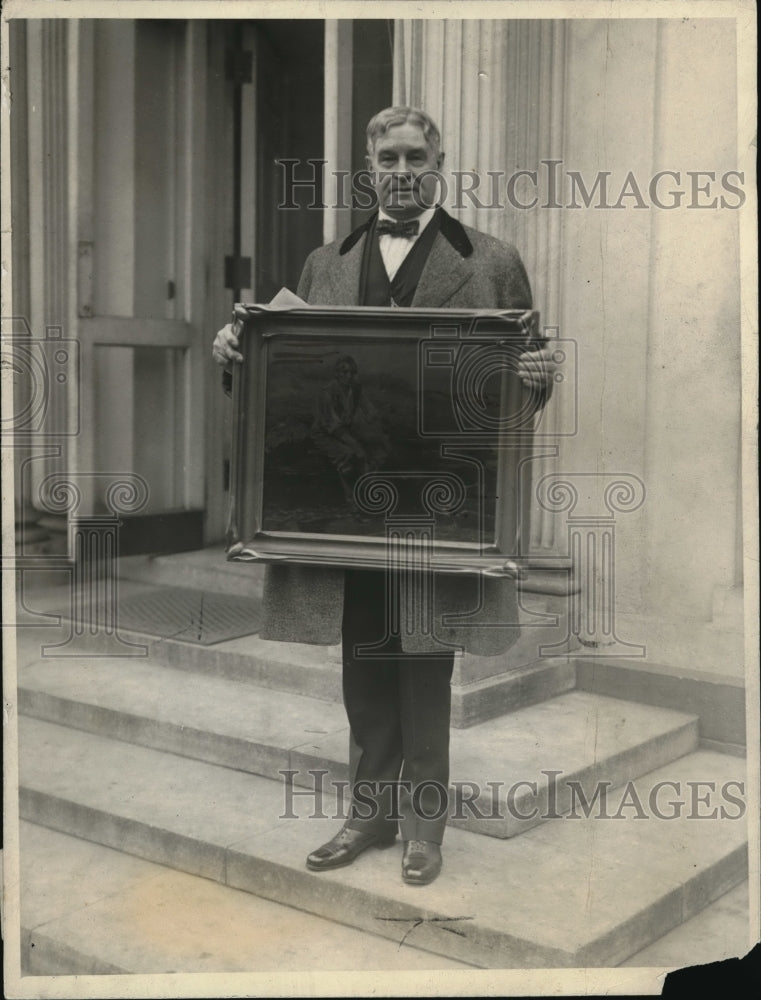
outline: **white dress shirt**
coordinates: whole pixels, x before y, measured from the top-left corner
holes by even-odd
[[[418,235],[408,237],[392,236],[388,234],[382,234],[379,238],[379,245],[383,261],[389,280],[392,281],[415,242],[420,236],[435,214],[436,208],[429,208],[415,218],[419,222]],[[386,214],[381,208],[379,212],[379,220],[385,220],[393,222],[399,221]]]

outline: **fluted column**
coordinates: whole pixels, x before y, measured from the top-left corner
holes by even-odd
[[[27,22],[28,164],[30,289],[29,320],[35,353],[40,363],[40,390],[44,398],[38,427],[30,444],[43,446],[44,453],[34,465],[33,480],[38,486],[46,476],[73,467],[76,459],[79,383],[76,300],[77,262],[75,221],[76,215],[76,144],[78,76],[78,24],[54,18]]]
[[[351,171],[352,103],[353,21],[329,19],[325,23],[325,96],[324,153],[325,165],[323,175],[325,188],[323,194],[326,207],[323,214],[323,239],[326,244],[347,235],[351,228],[351,211],[349,206],[337,207],[343,203],[341,173]]]
[[[563,160],[565,108],[566,23],[548,20],[397,20],[395,30],[394,103],[422,106],[441,126],[447,188],[446,208],[465,224],[517,245],[528,271],[546,336],[563,338],[561,326],[561,191],[555,199],[551,187],[557,169],[546,164]],[[539,430],[543,440],[561,441],[561,446],[534,460],[536,479],[562,469],[562,437],[574,427],[573,350],[560,345],[560,370],[552,401],[541,417]],[[536,555],[556,555],[565,540],[555,512],[534,505],[531,511],[531,551]],[[536,174],[535,184],[515,182],[513,204],[506,183],[520,170]],[[463,176],[459,186],[452,171],[474,172],[479,184],[472,197],[466,193],[474,182]],[[528,204],[536,194],[537,202],[533,208],[519,208],[518,202]]]

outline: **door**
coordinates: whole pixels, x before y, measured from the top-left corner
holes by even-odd
[[[283,159],[298,160],[297,177],[310,177],[309,159],[323,159],[324,21],[261,21],[208,22],[207,160],[208,276],[206,307],[209,357],[212,334],[230,320],[234,302],[268,302],[284,285],[295,291],[306,255],[322,243],[323,208],[308,208],[314,199],[309,189],[297,188],[294,193],[298,209],[285,209]],[[223,541],[228,511],[231,437],[231,401],[222,391],[220,374],[211,363],[205,374],[208,406],[206,425],[206,544]]]
[[[204,501],[203,431],[205,410],[202,372],[207,359],[203,288],[206,220],[203,209],[206,51],[205,28],[201,22],[64,19],[32,19],[14,31],[14,83],[18,99],[14,121],[14,215],[20,239],[14,241],[14,291],[25,331],[20,348],[30,364],[30,381],[40,389],[40,407],[23,426],[25,449],[18,467],[20,501],[65,541],[68,523],[120,507],[122,551],[159,551],[201,545]]]
[[[78,111],[77,304],[82,373],[81,386],[82,428],[77,447],[77,469],[95,473],[84,481],[86,505],[95,514],[104,508],[109,483],[123,474],[144,489],[144,502],[134,514],[125,516],[120,534],[121,554],[201,547],[204,503],[203,436],[204,417],[202,373],[207,354],[202,291],[205,218],[198,207],[202,185],[205,52],[204,25],[188,21],[80,21],[77,54],[80,99]]]

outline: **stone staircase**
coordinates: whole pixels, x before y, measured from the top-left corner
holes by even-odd
[[[738,806],[719,793],[745,780],[743,759],[700,747],[697,716],[575,688],[575,665],[568,657],[523,665],[511,675],[482,675],[482,665],[460,664],[460,727],[452,729],[452,805],[441,877],[429,887],[405,886],[399,872],[401,849],[368,852],[349,868],[315,875],[304,867],[305,855],[341,827],[348,756],[348,732],[340,698],[338,651],[267,643],[254,636],[205,647],[133,634],[124,638],[145,646],[147,656],[100,656],[97,636],[82,646],[81,655],[39,657],[40,643],[53,644],[67,623],[43,630],[37,615],[19,635],[21,866],[40,853],[71,852],[71,842],[129,895],[130,879],[163,886],[161,899],[196,901],[201,922],[263,921],[265,905],[325,945],[314,954],[315,968],[346,967],[319,963],[326,947],[368,957],[364,968],[495,968],[617,966],[699,912],[746,877],[747,831]],[[104,895],[85,879],[75,896],[84,902],[65,918],[22,898],[22,943],[27,968],[55,972],[239,971],[257,952],[252,940],[243,955],[228,944],[173,954],[144,939],[108,910]],[[97,913],[121,927],[124,940],[92,932]],[[194,588],[212,585],[197,565],[182,576]],[[124,584],[125,591],[158,582],[154,565],[144,577]],[[60,595],[48,594],[34,604],[37,613],[61,605]],[[474,697],[472,689],[485,689],[501,706],[497,715],[485,696]],[[695,782],[715,783],[710,803],[694,801],[707,792]],[[711,823],[693,818],[719,808]],[[675,799],[682,800],[681,815],[669,816]]]

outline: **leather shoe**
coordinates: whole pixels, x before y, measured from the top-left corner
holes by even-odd
[[[427,841],[411,840],[405,842],[402,864],[402,876],[405,883],[412,885],[424,885],[430,883],[438,876],[442,866],[442,858],[439,844]]]
[[[336,836],[316,850],[308,855],[306,862],[307,868],[313,871],[325,871],[351,864],[362,852],[371,847],[382,849],[390,847],[394,844],[396,836],[380,835],[374,832],[358,830],[344,827]]]

